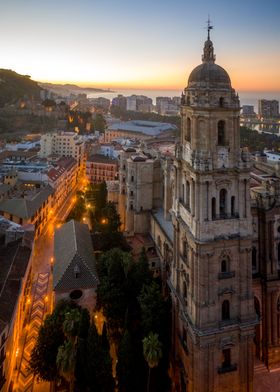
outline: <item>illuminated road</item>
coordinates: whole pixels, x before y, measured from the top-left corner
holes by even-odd
[[[28,370],[28,364],[31,352],[37,338],[38,332],[46,314],[51,312],[52,308],[52,272],[51,263],[54,252],[54,230],[64,221],[71,210],[75,202],[73,194],[71,194],[55,216],[50,218],[46,226],[42,236],[35,240],[32,261],[33,282],[31,303],[29,317],[29,322],[22,332],[19,341],[19,346],[17,359],[17,363],[14,380],[14,392],[50,392],[50,383],[44,382],[38,382]]]

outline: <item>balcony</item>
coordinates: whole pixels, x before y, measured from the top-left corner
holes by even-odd
[[[218,373],[221,374],[222,374],[235,371],[237,370],[237,364],[233,364],[226,366],[222,366],[218,368]]]
[[[226,272],[221,272],[218,274],[218,278],[219,280],[223,279],[227,279],[235,277],[235,271],[228,271]]]

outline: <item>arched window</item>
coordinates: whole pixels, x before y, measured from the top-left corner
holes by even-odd
[[[183,298],[186,298],[187,296],[187,286],[185,280],[183,283]]]
[[[185,203],[185,186],[186,185],[182,184],[182,196],[181,194],[182,198],[182,202]]]
[[[257,251],[255,247],[253,247],[252,250],[252,270],[254,273],[257,269]]]
[[[222,304],[222,320],[229,320],[230,318],[230,305],[229,300],[224,300]]]
[[[212,199],[212,220],[216,219],[216,199],[214,196]]]
[[[191,120],[188,116],[187,120],[186,129],[186,141],[191,142]]]
[[[185,203],[187,208],[191,207],[190,206],[190,185],[188,181],[186,181],[186,198]]]
[[[227,193],[226,189],[221,189],[220,192],[220,217],[222,218],[226,216],[227,206],[226,204],[227,200]]]
[[[228,263],[226,259],[223,259],[221,263],[221,272],[223,273],[228,271]]]
[[[232,196],[231,199],[231,215],[232,217],[235,216],[235,196]]]
[[[225,144],[225,121],[222,120],[218,122],[218,145],[220,146],[224,146]]]

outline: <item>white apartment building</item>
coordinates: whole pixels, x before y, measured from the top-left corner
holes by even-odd
[[[74,132],[59,131],[55,133],[49,133],[42,135],[41,140],[41,149],[39,153],[39,157],[45,158],[53,154],[56,154],[60,156],[71,157],[75,158],[78,163],[78,166],[81,166],[83,162],[85,148],[83,139],[78,135]]]

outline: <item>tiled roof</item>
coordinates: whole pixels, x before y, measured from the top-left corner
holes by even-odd
[[[0,204],[0,211],[4,211],[20,218],[27,219],[31,218],[35,213],[41,206],[46,199],[53,193],[53,189],[49,186],[45,186],[47,187],[43,188],[31,198],[20,198],[4,199]]]
[[[2,247],[0,250],[0,262],[1,266],[0,275],[0,335],[6,324],[11,322],[20,293],[22,281],[26,273],[26,272],[30,258],[31,251],[29,248],[21,246],[20,241],[17,241],[10,244],[6,247]]]
[[[56,230],[55,235],[55,246],[54,244],[55,260],[53,278],[53,284],[54,290],[61,291],[83,288],[97,287],[98,281],[92,244],[88,225],[72,220],[63,225],[60,229]],[[75,278],[75,269],[80,270]]]
[[[97,163],[112,164],[117,164],[117,160],[115,159],[110,158],[100,154],[93,154],[95,155],[91,155],[87,160],[87,162]]]

